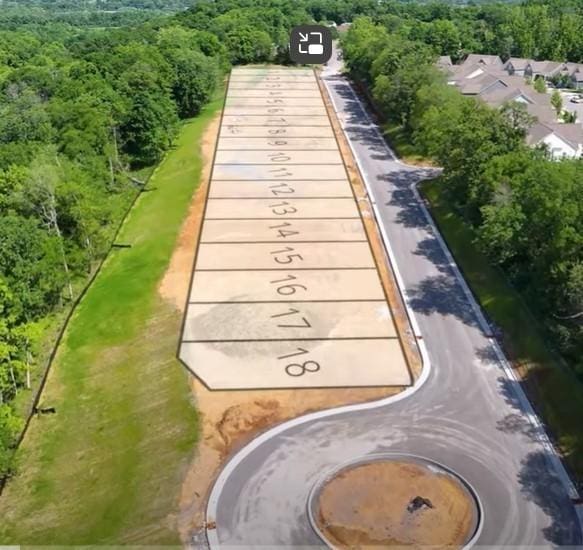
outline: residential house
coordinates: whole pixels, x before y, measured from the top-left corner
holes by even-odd
[[[525,68],[524,75],[533,79],[538,78],[544,78],[545,80],[549,80],[556,76],[560,75],[565,63],[550,61],[530,61]]]
[[[450,56],[446,55],[447,56],[440,56],[436,62],[436,66],[442,69],[447,69],[453,66],[453,63]]]
[[[583,64],[581,67],[576,69],[571,75],[571,78],[572,86],[574,89],[583,91]]]
[[[448,78],[448,84],[456,85],[461,88],[465,87],[473,91],[463,92],[474,95],[482,91],[482,86],[487,86],[494,82],[498,77],[507,76],[505,72],[499,67],[495,65],[488,66],[481,63],[476,63],[468,64],[464,63],[460,65],[454,65],[447,68]]]
[[[504,65],[504,70],[506,70],[509,75],[524,76],[527,67],[533,60],[523,58],[519,58],[511,57]]]
[[[476,96],[484,93],[488,91],[495,90],[506,87],[503,81],[498,76],[486,73],[479,76],[462,80],[456,84],[463,95],[474,95]]]
[[[480,99],[492,106],[500,107],[506,103],[512,102],[516,102],[524,104],[528,113],[540,122],[547,123],[553,123],[557,121],[557,115],[555,110],[551,103],[549,94],[538,93],[532,86],[527,85],[522,77],[507,77],[502,80],[506,86],[504,87],[493,87],[478,95]]]
[[[534,147],[541,146],[545,146],[555,160],[559,160],[565,158],[581,158],[583,155],[583,126],[576,124],[568,124],[552,123],[544,124],[539,122],[531,128],[526,140],[529,145]]]
[[[491,55],[469,54],[465,59],[462,64],[466,66],[469,65],[480,64],[486,66],[496,67],[502,69],[504,64],[499,56],[495,55]]]

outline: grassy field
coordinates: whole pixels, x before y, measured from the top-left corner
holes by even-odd
[[[543,335],[531,313],[516,290],[509,285],[501,272],[490,265],[487,258],[476,248],[472,231],[445,201],[438,180],[423,184],[421,191],[431,205],[431,212],[465,277],[487,314],[503,330],[505,350],[520,369],[529,397],[556,439],[570,467],[579,480],[583,480],[583,387],[566,368],[558,357],[551,352],[545,344]]]
[[[0,544],[178,544],[175,522],[182,479],[196,442],[198,430],[197,413],[192,403],[186,374],[175,358],[181,315],[157,296],[157,286],[167,266],[201,170],[200,137],[211,118],[222,106],[219,97],[197,118],[184,126],[175,147],[153,175],[148,186],[150,191],[142,194],[121,231],[117,242],[131,244],[133,248],[114,250],[73,317],[54,364],[41,404],[56,407],[57,414],[34,419],[20,452],[19,475],[9,483],[0,501]]]

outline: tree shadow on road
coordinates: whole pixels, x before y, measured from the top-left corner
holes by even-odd
[[[557,475],[549,469],[547,453],[543,450],[530,453],[522,460],[518,479],[522,493],[526,499],[533,502],[547,514],[550,524],[542,530],[544,535],[549,542],[556,545],[576,545],[582,542],[581,534],[575,510]]]
[[[514,435],[518,434],[524,436],[533,442],[538,440],[540,436],[540,432],[523,414],[511,413],[506,415],[496,423],[496,428],[500,431],[507,434]]]
[[[453,272],[449,261],[443,251],[438,240],[434,237],[430,236],[419,242],[417,248],[414,252],[415,255],[421,256],[426,258],[437,268],[440,273],[447,274],[453,274]]]
[[[410,307],[417,313],[427,316],[436,313],[446,316],[454,316],[469,326],[480,328],[473,310],[454,276],[439,275],[428,277],[423,280],[416,286],[410,289],[408,293],[410,298],[409,303]]]
[[[325,79],[328,84],[334,91],[344,102],[344,107],[343,111],[348,114],[346,121],[347,124],[360,124],[368,122],[368,119],[364,116],[362,108],[358,101],[355,98],[354,94],[344,78],[340,76],[338,77],[326,77]]]
[[[424,170],[410,169],[399,169],[378,177],[378,180],[387,183],[386,188],[390,195],[390,200],[384,204],[388,206],[393,206],[399,208],[396,217],[396,222],[406,227],[424,229],[430,232],[431,228],[415,194],[411,188],[411,183],[426,179],[426,173]]]

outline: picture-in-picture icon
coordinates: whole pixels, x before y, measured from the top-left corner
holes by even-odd
[[[302,64],[321,64],[325,63],[330,59],[332,51],[332,36],[329,28],[319,25],[301,25],[293,28],[290,35],[290,57],[295,63]]]

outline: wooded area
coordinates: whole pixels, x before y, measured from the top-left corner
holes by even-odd
[[[310,19],[307,13],[288,1],[280,8],[260,7],[230,9],[238,3],[211,4],[203,1],[195,10],[134,27],[99,29],[82,28],[59,22],[37,25],[34,21],[15,30],[11,22],[0,31],[0,476],[13,472],[14,447],[23,425],[24,407],[14,408],[15,398],[30,400],[31,381],[40,376],[38,357],[47,344],[47,320],[68,308],[110,246],[112,234],[125,210],[143,184],[141,172],[158,162],[172,144],[181,120],[198,115],[230,63],[264,62],[274,59],[287,42],[287,33],[292,24]]]

